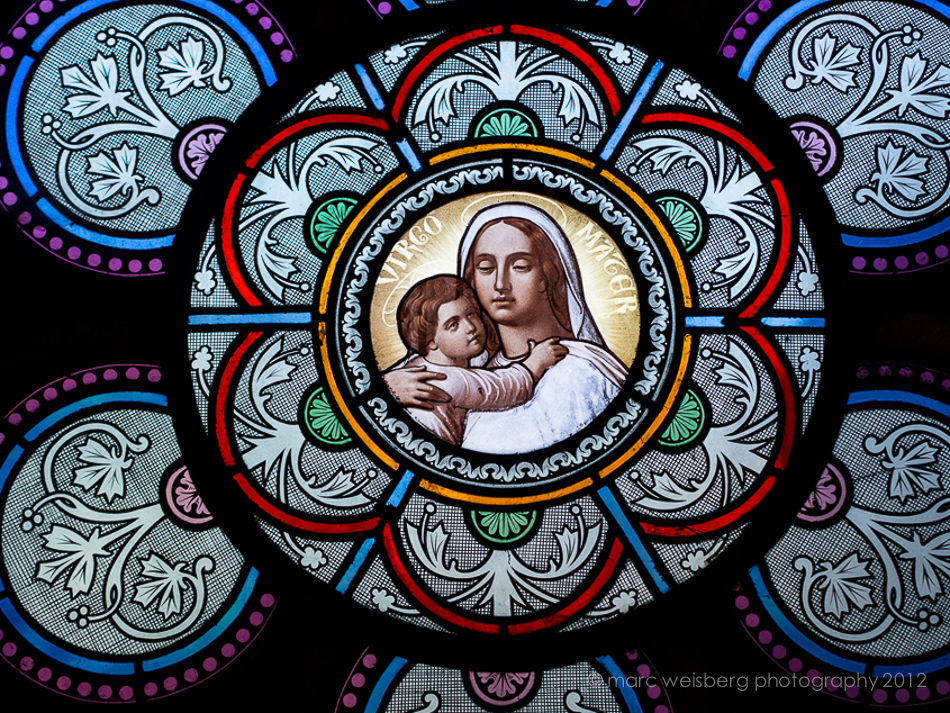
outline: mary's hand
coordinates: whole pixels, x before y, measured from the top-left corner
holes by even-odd
[[[447,375],[441,373],[429,371],[421,366],[393,370],[383,375],[384,381],[397,402],[406,407],[413,407],[425,410],[432,410],[435,404],[451,401],[451,396],[430,382],[445,380]]]

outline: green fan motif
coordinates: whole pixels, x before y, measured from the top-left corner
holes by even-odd
[[[707,416],[705,407],[699,396],[691,389],[687,389],[672,419],[658,439],[660,445],[668,447],[681,447],[689,444],[699,436],[706,422]]]
[[[356,204],[356,199],[345,197],[339,197],[325,201],[314,211],[310,224],[310,238],[315,249],[321,253],[327,253],[345,220]]]
[[[307,400],[305,408],[305,426],[317,442],[332,446],[342,446],[351,442],[350,436],[330,406],[327,396],[322,387],[318,387]]]
[[[687,253],[693,252],[699,244],[703,233],[703,216],[699,209],[686,200],[678,196],[665,196],[656,201],[672,225],[677,236]]]
[[[526,537],[532,529],[537,517],[537,511],[473,511],[471,515],[475,528],[479,535],[490,542],[505,545],[511,545]]]
[[[533,121],[526,115],[511,109],[498,109],[485,116],[479,123],[475,131],[475,138],[500,137],[523,137],[538,138],[538,131]]]

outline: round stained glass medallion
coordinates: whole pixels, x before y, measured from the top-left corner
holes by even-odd
[[[733,600],[747,630],[779,666],[795,674],[807,665],[812,688],[839,698],[874,705],[898,706],[945,700],[950,692],[946,628],[950,610],[947,594],[947,550],[950,501],[945,488],[950,442],[950,408],[947,393],[950,381],[936,371],[899,364],[866,364],[856,368],[847,409],[833,450],[822,475],[800,509],[793,524],[751,570]]]
[[[737,38],[746,40],[742,54],[733,43],[719,49],[738,66],[738,74],[785,120],[785,125],[805,155],[835,211],[841,240],[851,255],[851,271],[866,274],[888,274],[917,271],[945,262],[950,254],[942,236],[950,225],[947,209],[950,202],[950,98],[946,93],[950,78],[950,8],[942,2],[903,3],[822,0],[796,3],[760,24],[758,13],[749,13]]]
[[[276,83],[278,70],[296,55],[276,20],[256,3],[248,3],[243,17],[230,8],[199,0],[164,3],[135,3],[135,9],[92,0],[85,2],[41,2],[22,15],[3,45],[0,86],[4,96],[6,125],[1,173],[3,209],[16,212],[19,229],[35,242],[65,260],[97,272],[130,276],[163,273],[186,201],[208,161],[233,124],[264,89]]]
[[[504,24],[410,38],[315,83],[244,156],[221,203],[209,218],[192,274],[188,342],[193,398],[205,435],[264,541],[304,580],[388,616],[429,629],[504,635],[584,629],[645,605],[702,570],[737,539],[800,452],[822,384],[826,353],[826,298],[819,275],[820,254],[775,162],[733,108],[688,74],[619,41],[564,29]]]
[[[0,654],[13,669],[57,694],[73,699],[123,703],[161,698],[203,682],[225,667],[251,644],[268,619],[276,601],[265,582],[228,539],[196,486],[175,438],[161,370],[156,366],[123,364],[78,371],[38,389],[4,415],[0,432],[0,516],[4,534],[0,547]]]

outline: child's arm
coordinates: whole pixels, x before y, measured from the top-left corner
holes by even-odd
[[[534,391],[534,381],[531,372],[521,362],[507,367],[492,369],[455,367],[450,370],[443,387],[452,397],[452,405],[459,408],[480,411],[494,411],[510,409],[525,403],[532,398]]]
[[[424,366],[395,368],[383,374],[383,379],[396,401],[406,407],[411,407],[431,411],[437,403],[443,403],[451,400],[451,395],[432,382],[440,382],[446,379],[446,374],[433,371],[427,371]]]
[[[559,343],[559,337],[553,337],[538,343],[529,340],[529,354],[523,363],[531,372],[535,382],[539,381],[546,370],[564,358],[568,354],[568,349]]]
[[[536,344],[532,342],[530,354],[525,361],[507,367],[492,369],[466,368],[453,368],[447,374],[447,379],[442,388],[452,396],[452,406],[477,411],[494,411],[510,409],[522,405],[532,398],[535,384],[546,370],[564,358],[568,352],[567,348],[559,344],[559,338],[555,337]]]

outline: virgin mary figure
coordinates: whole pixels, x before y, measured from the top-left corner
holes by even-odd
[[[525,453],[551,446],[580,431],[599,415],[618,394],[626,379],[627,368],[608,348],[585,301],[580,271],[571,245],[558,223],[542,210],[528,204],[512,202],[491,206],[477,213],[465,231],[459,249],[458,272],[474,290],[484,313],[497,330],[501,348],[471,366],[506,367],[525,358],[534,344],[556,336],[569,354],[546,371],[536,385],[532,399],[520,406],[501,411],[471,411],[460,446],[476,451],[500,454]],[[429,372],[402,370],[401,376],[391,371],[386,380],[396,399],[405,405],[425,407],[449,397],[435,385],[442,376]]]

